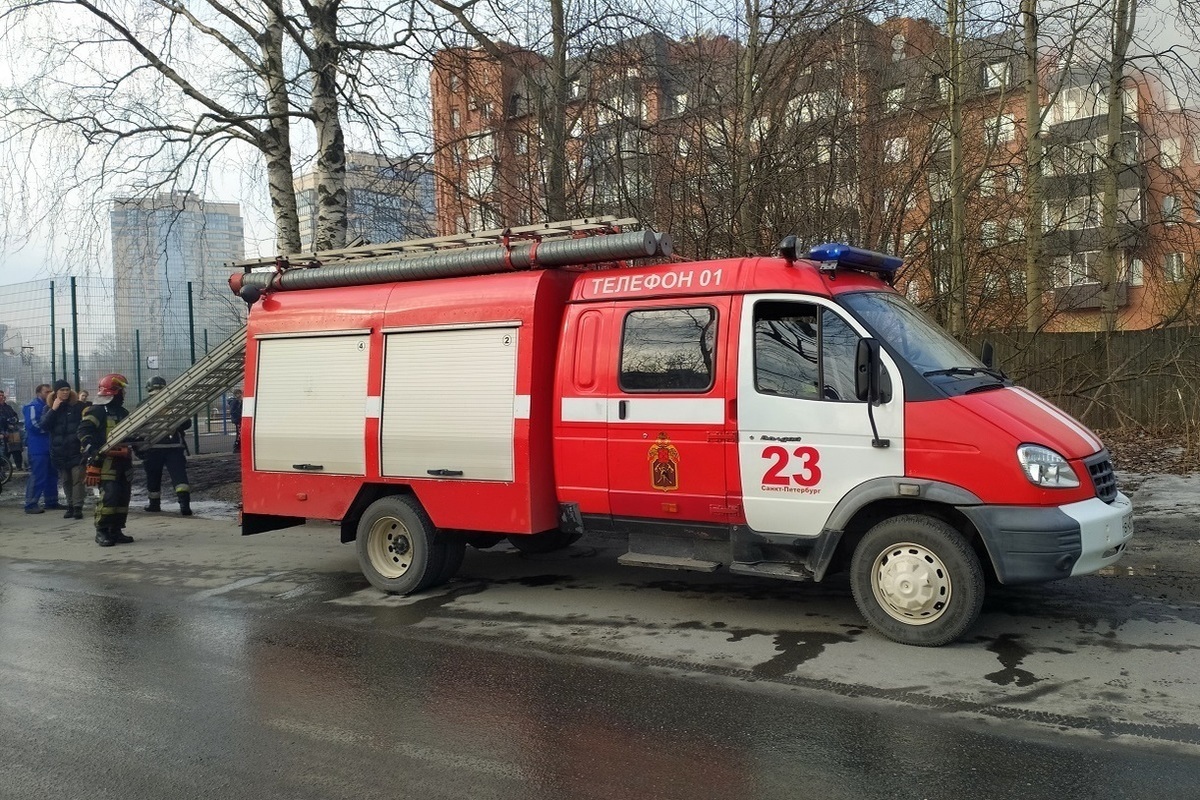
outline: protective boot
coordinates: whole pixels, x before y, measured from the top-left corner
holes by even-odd
[[[186,516],[191,516],[193,513],[190,506],[190,492],[180,492],[177,494],[181,515]]]
[[[74,517],[75,511],[75,506],[68,505],[64,514],[64,519],[69,519]]]
[[[110,531],[110,537],[113,542],[120,544],[131,543],[135,540],[129,536],[124,534],[120,528],[112,528]]]
[[[75,506],[73,511],[73,515],[74,519],[79,520],[83,520],[83,511],[82,506]]]
[[[99,528],[96,530],[95,541],[100,547],[109,547],[113,546],[117,543],[111,536],[109,529],[105,528]]]
[[[149,500],[148,505],[144,507],[144,510],[148,512],[161,512],[160,498],[156,497],[151,497]]]

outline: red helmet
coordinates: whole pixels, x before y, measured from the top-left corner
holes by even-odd
[[[123,392],[128,385],[127,379],[121,374],[113,373],[105,376],[99,382],[99,387],[97,393],[99,397],[112,397]]]

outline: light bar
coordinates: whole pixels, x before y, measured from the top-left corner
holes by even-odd
[[[806,257],[819,263],[821,269],[830,271],[841,268],[892,275],[903,265],[903,259],[877,252],[840,243],[827,243],[812,248]]]

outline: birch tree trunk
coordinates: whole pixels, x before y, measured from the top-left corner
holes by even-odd
[[[544,108],[541,116],[545,146],[543,153],[546,165],[546,184],[545,188],[546,210],[549,220],[563,220],[567,218],[566,188],[566,113],[568,85],[567,64],[567,37],[565,13],[563,0],[550,0],[549,4],[551,15],[551,39],[550,74],[548,78],[550,102]]]
[[[316,188],[317,224],[314,245],[315,251],[345,247],[347,228],[347,211],[345,147],[337,90],[337,73],[340,51],[337,34],[337,20],[341,0],[315,0],[304,5],[310,23],[313,43],[309,56],[312,73],[312,94],[310,109],[317,136],[317,155],[314,176]]]
[[[950,144],[950,200],[951,204],[950,237],[950,312],[949,317],[951,333],[962,334],[966,329],[968,286],[965,252],[966,242],[966,219],[963,156],[962,94],[964,87],[963,64],[963,38],[960,0],[947,0],[947,28],[949,52],[948,105]]]
[[[1106,88],[1107,110],[1105,125],[1106,143],[1102,179],[1101,253],[1100,259],[1101,319],[1103,332],[1110,333],[1117,328],[1120,236],[1118,224],[1119,177],[1123,169],[1123,153],[1122,131],[1124,115],[1123,82],[1132,37],[1136,22],[1137,0],[1114,0],[1109,43],[1111,47]]]
[[[260,147],[266,166],[269,194],[276,226],[276,247],[281,254],[297,253],[303,248],[299,229],[290,138],[289,91],[283,65],[283,24],[272,8],[268,12],[270,22],[258,39],[262,63],[263,77],[266,88],[267,127],[260,136]]]
[[[1041,115],[1038,51],[1038,19],[1037,0],[1021,0],[1021,11],[1023,42],[1023,58],[1026,76],[1025,95],[1026,137],[1025,182],[1026,191],[1025,244],[1026,318],[1027,331],[1038,332],[1045,322],[1043,297],[1044,221],[1044,176],[1042,131],[1043,120]]]

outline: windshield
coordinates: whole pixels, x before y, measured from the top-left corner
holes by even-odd
[[[887,292],[864,292],[842,294],[838,300],[871,329],[879,339],[922,374],[957,368],[970,371],[987,371],[983,363],[921,311],[899,294]]]

